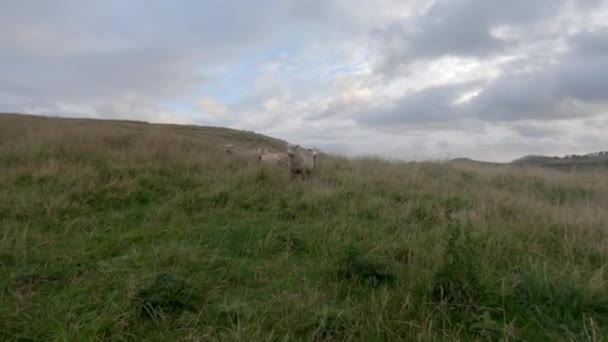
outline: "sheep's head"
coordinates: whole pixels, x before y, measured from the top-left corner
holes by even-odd
[[[232,153],[235,146],[232,144],[226,144],[225,146],[224,144],[225,152],[229,154]]]
[[[298,149],[301,147],[298,145],[289,144],[287,148],[287,155],[291,157],[293,157]]]

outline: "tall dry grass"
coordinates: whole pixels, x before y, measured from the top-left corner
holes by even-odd
[[[528,168],[454,166],[437,163],[396,163],[374,158],[351,159],[324,155],[310,181],[291,181],[286,170],[249,164],[227,158],[221,145],[231,142],[250,149],[263,145],[279,150],[284,142],[250,133],[225,129],[0,115],[0,280],[6,285],[0,308],[0,336],[4,339],[113,339],[266,340],[289,339],[328,340],[539,340],[600,340],[608,333],[607,238],[608,185],[605,170],[570,172]]]

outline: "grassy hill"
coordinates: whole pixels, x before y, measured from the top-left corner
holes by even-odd
[[[0,340],[322,340],[498,340],[599,340],[608,335],[608,237],[608,172],[604,170],[568,172],[504,166],[491,168],[433,163],[393,163],[371,158],[352,160],[324,155],[311,180],[291,182],[285,170],[266,168],[227,159],[220,148],[225,142],[280,148],[284,142],[256,134],[225,129],[115,121],[60,119],[0,114],[0,285]]]
[[[585,155],[570,155],[563,157],[551,156],[553,157],[532,155],[526,156],[512,161],[511,164],[521,166],[535,166],[566,170],[608,168],[608,152],[599,152],[597,153],[592,153]]]
[[[538,167],[566,171],[593,170],[608,169],[608,152],[598,152],[584,155],[570,155],[562,157],[553,156],[529,155],[516,159],[508,163],[502,163],[479,161],[467,158],[457,158],[449,160],[448,164],[459,166],[469,166],[486,167],[505,166],[528,167]]]
[[[456,158],[448,161],[448,164],[451,164],[452,166],[467,167],[467,166],[474,167],[500,167],[508,165],[504,163],[490,162],[474,160],[469,158]]]

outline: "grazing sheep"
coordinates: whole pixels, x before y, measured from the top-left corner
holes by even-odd
[[[317,167],[318,159],[319,150],[315,148],[316,149],[312,149],[312,152],[314,164],[313,168],[315,168]]]
[[[226,154],[232,154],[234,149],[235,145],[231,144],[228,144],[224,145],[224,146]]]
[[[235,145],[231,144],[226,144],[228,145],[224,145],[226,153],[226,154],[231,156],[231,158],[242,161],[247,162],[254,162],[258,161],[259,155],[259,154],[254,151],[243,151],[235,150]]]
[[[319,150],[315,148],[315,149],[310,148],[306,149],[306,150],[312,154],[313,162],[313,169],[316,168],[318,155],[319,154]]]
[[[257,151],[259,156],[261,156],[267,153],[267,148],[257,148],[256,151]]]
[[[289,163],[289,157],[284,153],[271,153],[265,148],[258,148],[259,157],[258,161],[263,164],[270,165],[287,166]]]
[[[289,158],[289,164],[292,176],[292,178],[297,175],[301,175],[302,179],[306,179],[311,173],[315,166],[315,159],[314,152],[300,147],[299,145],[295,145],[289,144],[287,150],[287,154]]]

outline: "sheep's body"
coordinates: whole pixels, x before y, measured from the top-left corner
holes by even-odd
[[[273,165],[288,165],[289,161],[289,157],[284,153],[265,153],[267,154],[260,155],[260,157],[259,161],[264,164]]]
[[[315,167],[316,159],[316,155],[313,151],[304,149],[297,145],[289,145],[287,150],[287,154],[289,158],[289,164],[292,175],[292,177],[299,175],[305,180],[312,172]]]
[[[228,145],[224,145],[226,154],[230,156],[231,158],[242,161],[249,162],[254,162],[258,161],[259,155],[257,152],[253,151],[245,151],[235,150],[235,146],[231,144],[226,144]]]
[[[259,156],[258,161],[263,164],[268,165],[272,165],[285,166],[289,165],[289,158],[286,153],[275,153],[267,152],[267,148],[259,148],[258,150]]]

